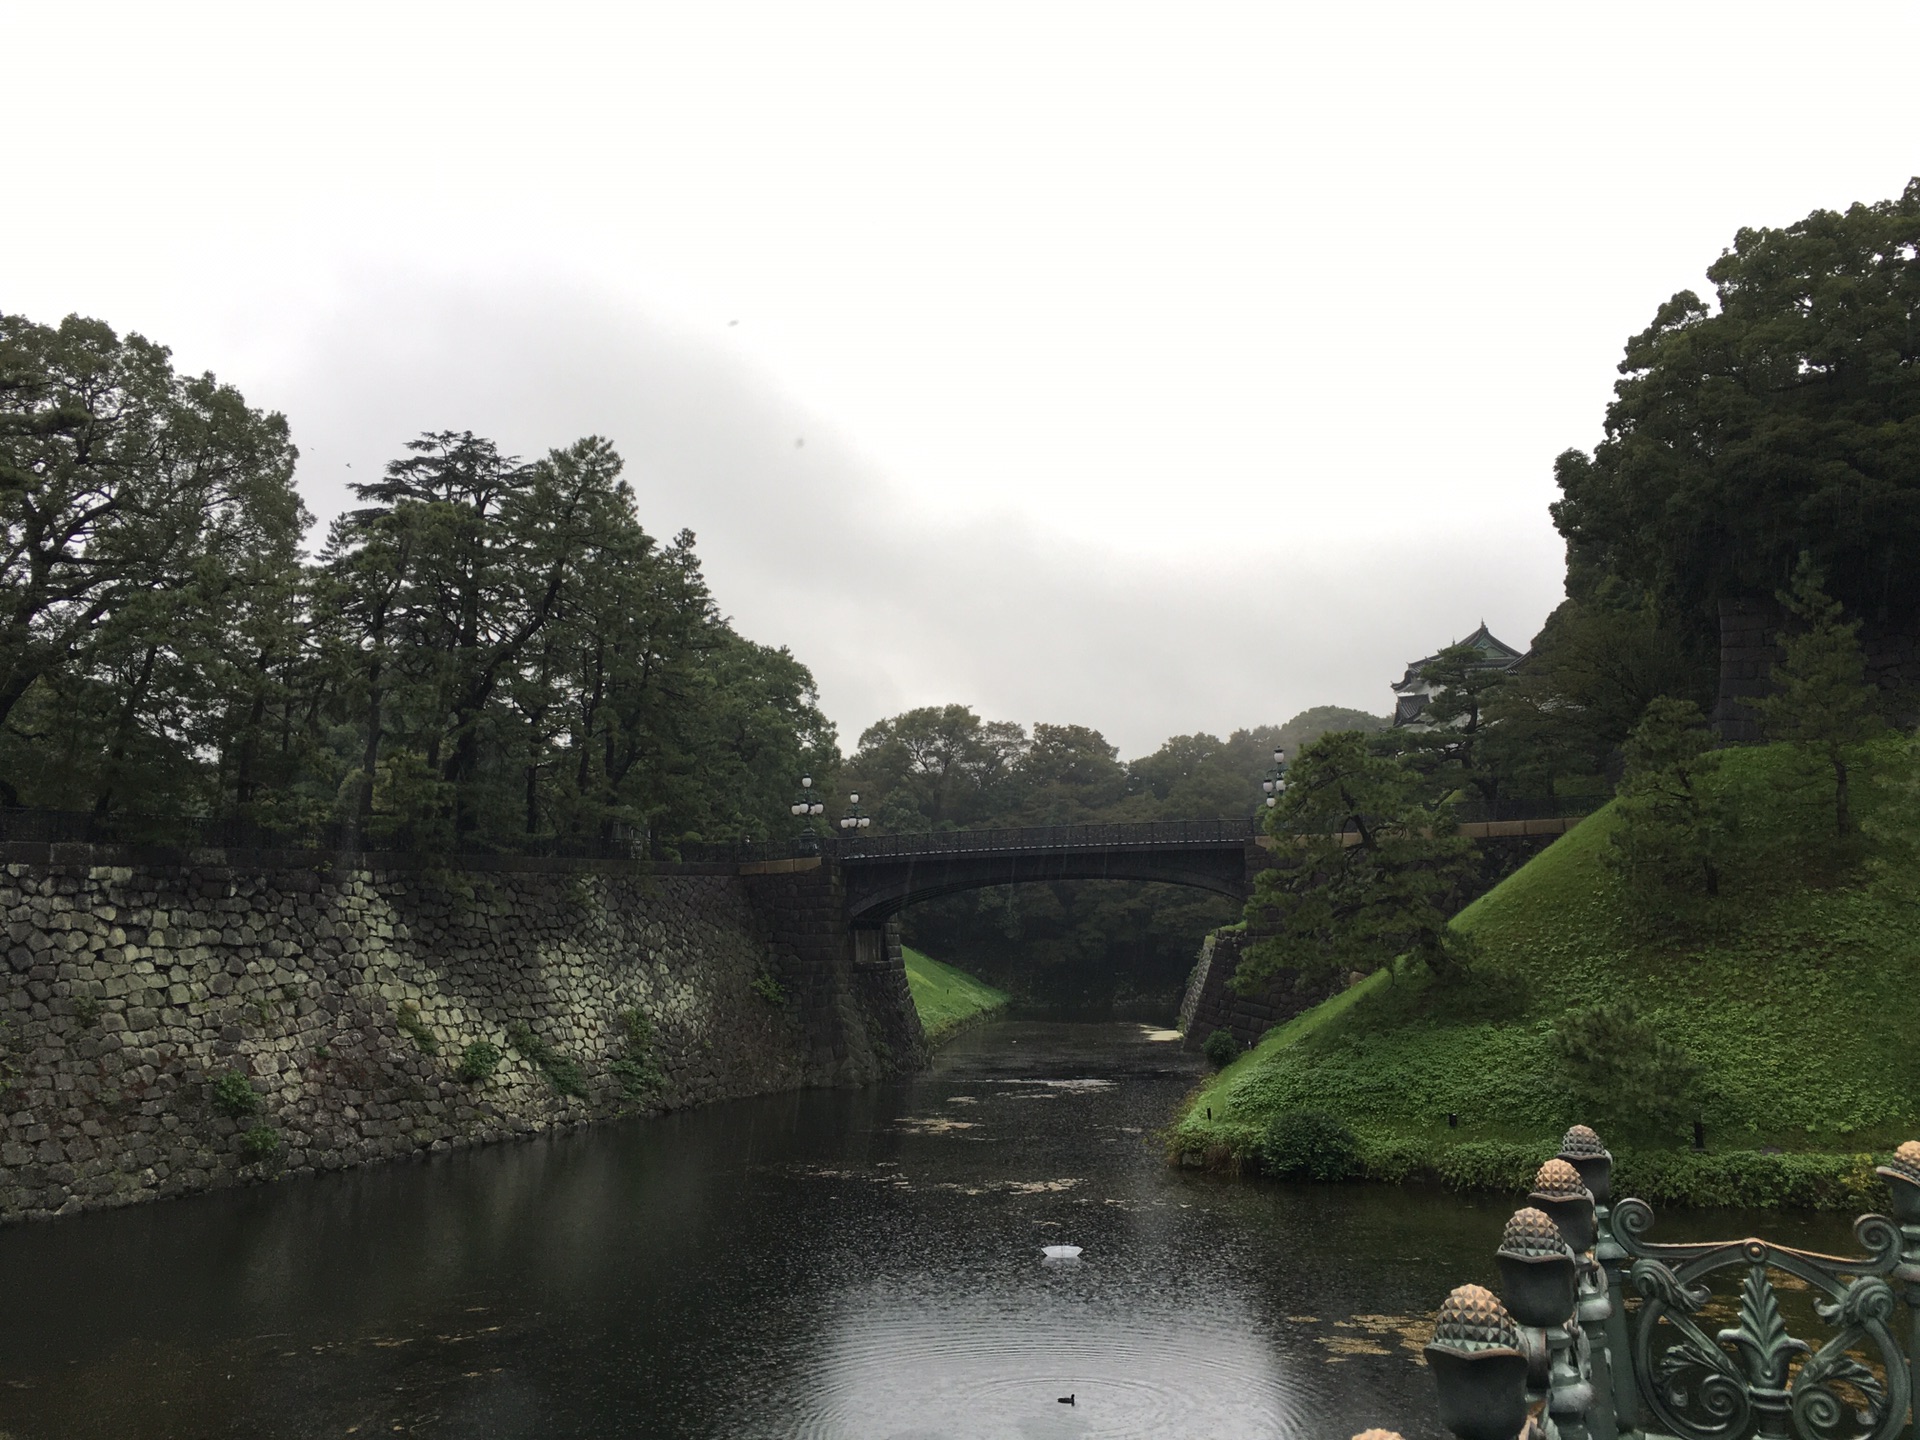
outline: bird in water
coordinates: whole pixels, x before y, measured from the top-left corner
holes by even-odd
[[[1076,1405],[1077,1392],[1064,1397],[1059,1397],[1057,1403],[1071,1406]]]

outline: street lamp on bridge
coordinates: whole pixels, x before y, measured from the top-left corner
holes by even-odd
[[[870,827],[872,818],[862,814],[859,809],[859,794],[855,792],[849,794],[850,807],[847,813],[837,822],[842,831],[850,833],[859,829]]]
[[[1262,782],[1265,809],[1274,809],[1287,788],[1285,751],[1284,747],[1276,747],[1273,751],[1273,768]]]
[[[809,817],[800,837],[800,848],[810,854],[817,849],[817,837],[810,817],[820,816],[824,811],[825,807],[819,796],[812,791],[813,781],[811,775],[804,775],[801,779],[802,794],[790,807],[790,814],[796,817]]]

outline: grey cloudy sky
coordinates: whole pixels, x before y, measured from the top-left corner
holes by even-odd
[[[1561,550],[1547,518],[1553,455],[1594,440],[1622,344],[1675,289],[1693,286],[1737,229],[1896,194],[1920,163],[1909,112],[1920,8],[1906,4],[1246,5],[88,5],[0,0],[11,162],[0,248],[0,307],[50,321],[73,310],[145,332],[291,418],[310,506],[323,517],[421,428],[474,428],[525,454],[595,431],[619,444],[655,533],[694,528],[720,601],[748,636],[791,646],[813,669],[847,746],[871,720],[911,705],[960,699],[994,718],[1088,722],[1136,755],[1170,734],[1275,721],[1317,702],[1384,710],[1400,667],[1479,622],[1523,645],[1560,596]]]

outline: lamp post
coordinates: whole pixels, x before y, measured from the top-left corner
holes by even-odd
[[[844,832],[850,834],[855,831],[870,827],[872,818],[862,814],[859,809],[859,794],[855,792],[849,794],[849,810],[837,822],[840,829]]]
[[[1284,747],[1277,747],[1272,751],[1273,767],[1262,783],[1264,798],[1264,808],[1271,810],[1277,806],[1287,787],[1287,768]]]
[[[810,817],[820,816],[824,811],[824,804],[812,790],[813,781],[811,775],[804,775],[801,779],[802,794],[790,807],[790,813],[796,817],[808,817],[800,835],[798,844],[802,853],[811,854],[818,851],[818,838]]]

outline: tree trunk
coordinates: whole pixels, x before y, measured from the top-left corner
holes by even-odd
[[[96,800],[93,813],[98,816],[105,816],[109,811],[122,764],[124,760],[139,707],[146,695],[157,658],[157,645],[149,645],[144,657],[139,678],[128,693],[116,726],[115,737],[101,789]]]
[[[380,682],[383,666],[377,657],[370,670],[366,738],[361,764],[361,778],[352,816],[348,848],[356,848],[362,843],[371,815],[377,763],[383,737],[382,730],[383,693]]]
[[[270,663],[270,655],[263,651],[257,658],[255,669],[260,678],[244,724],[235,766],[235,803],[237,811],[244,817],[252,801],[255,786],[254,765],[257,738],[264,720],[266,701],[266,677]]]
[[[1830,758],[1835,778],[1836,788],[1835,793],[1837,837],[1844,839],[1854,831],[1850,811],[1850,794],[1849,773],[1843,750],[1837,745],[1830,748]]]

